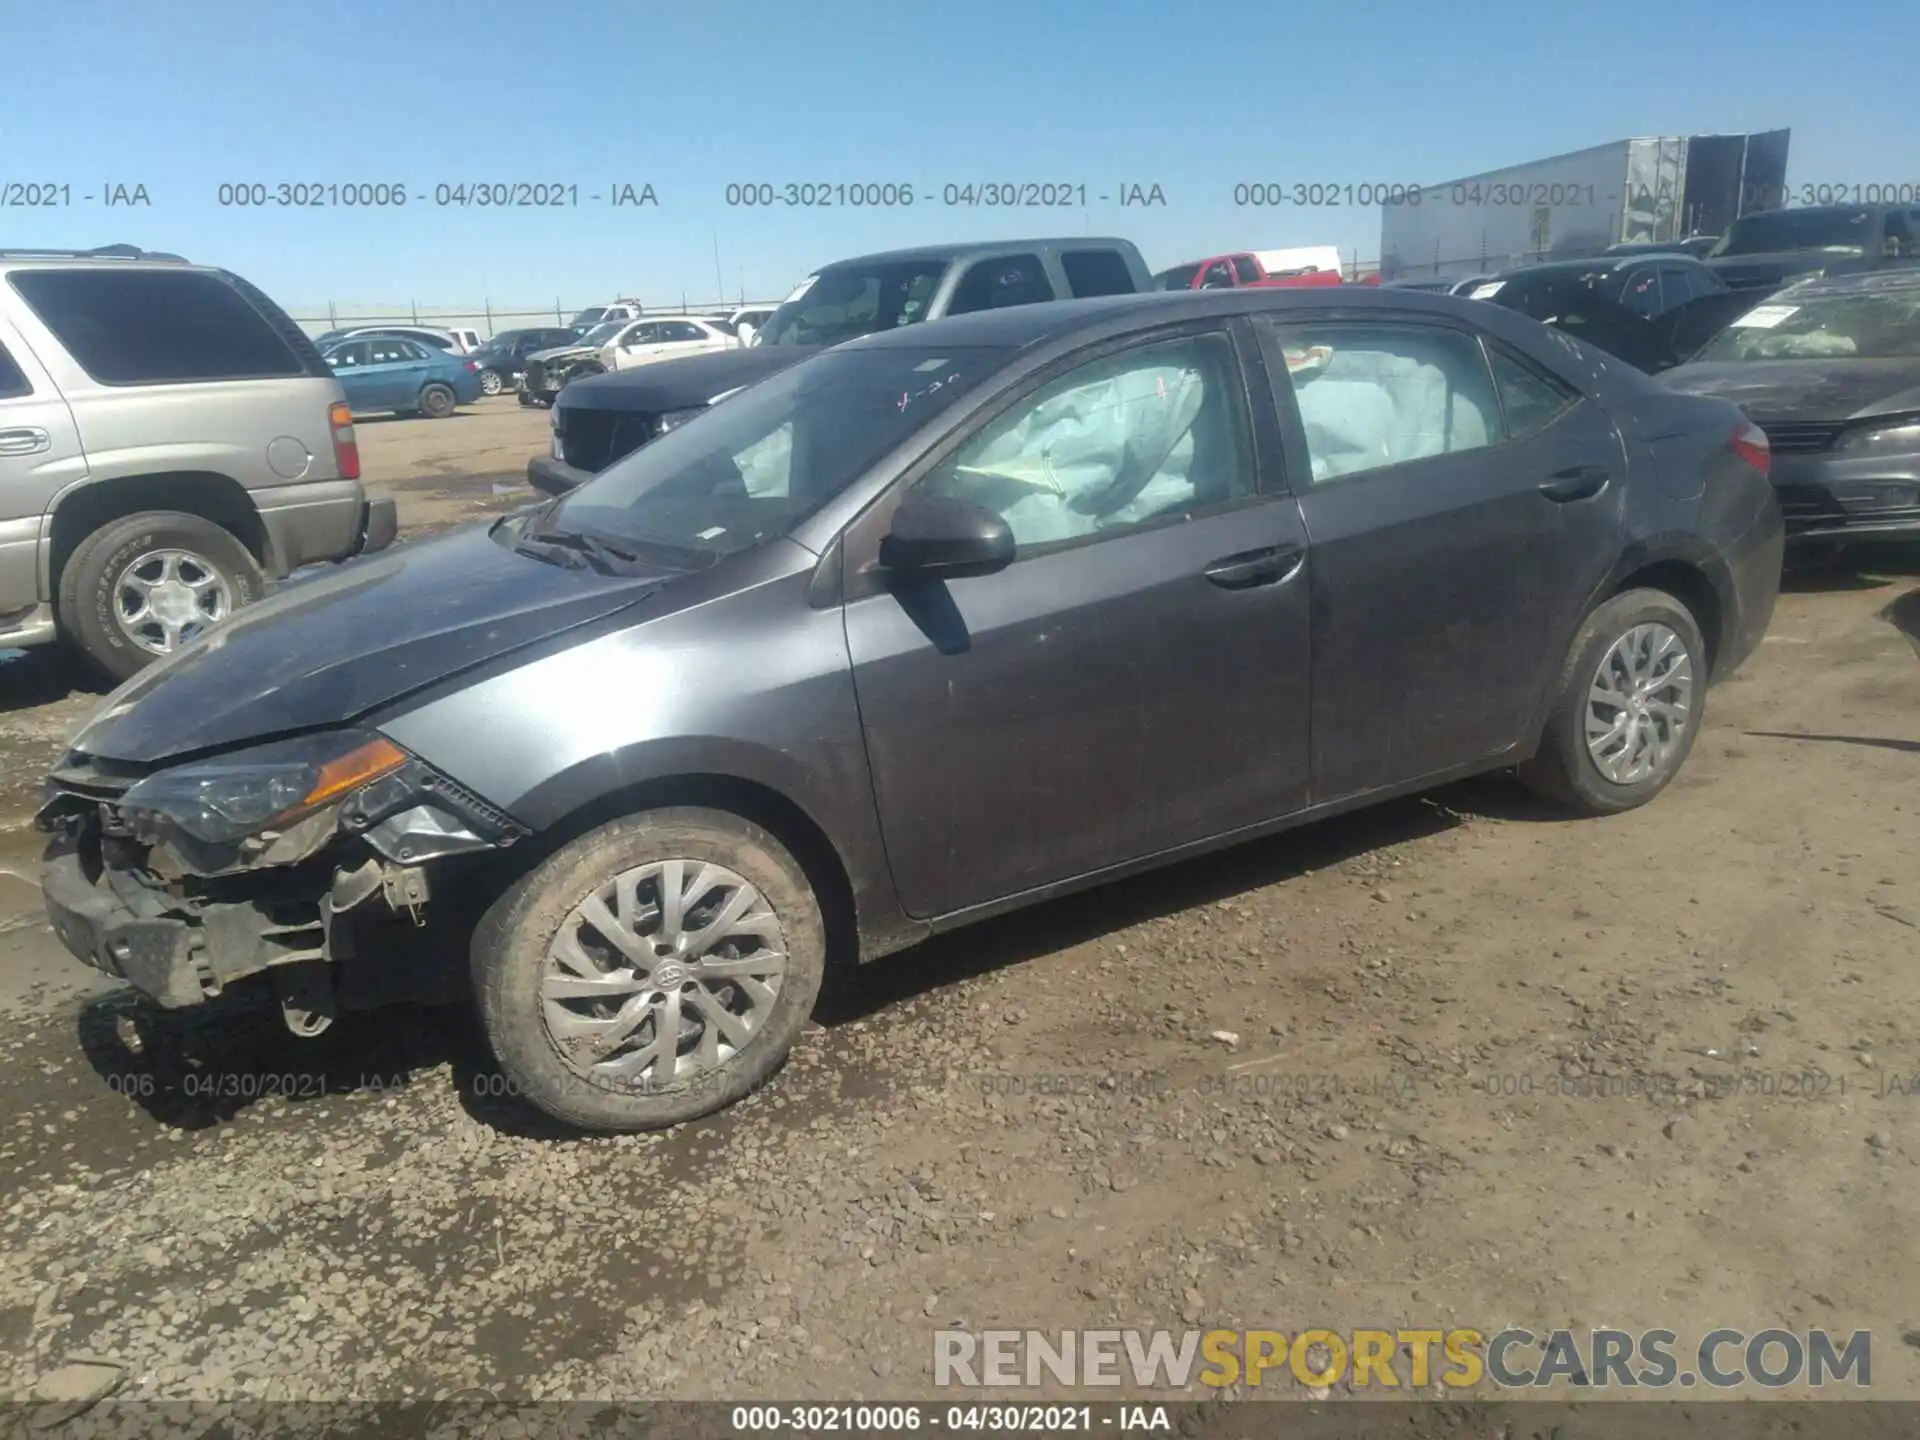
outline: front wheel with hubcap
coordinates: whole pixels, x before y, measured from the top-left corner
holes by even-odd
[[[1693,615],[1679,600],[1665,592],[1644,589],[1625,592],[1598,606],[1582,625],[1569,650],[1556,699],[1536,755],[1520,767],[1521,778],[1539,794],[1588,814],[1613,814],[1645,804],[1668,785],[1685,762],[1702,722],[1707,673],[1705,644]]]
[[[127,679],[153,661],[171,655],[260,595],[265,580],[254,558],[232,533],[204,517],[182,512],[160,511],[135,514],[102,526],[78,546],[61,571],[57,612],[62,626],[88,658],[115,679]]]
[[[677,808],[650,811],[602,826],[560,848],[491,905],[475,933],[472,964],[482,1022],[497,1058],[517,1092],[556,1118],[588,1130],[621,1132],[663,1128],[721,1109],[749,1093],[778,1067],[798,1038],[819,994],[826,962],[824,924],[806,874],[776,838],[744,819],[711,809]]]

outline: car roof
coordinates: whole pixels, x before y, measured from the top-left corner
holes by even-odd
[[[849,267],[936,260],[954,262],[974,256],[1053,249],[1085,250],[1102,248],[1132,250],[1132,242],[1109,236],[1072,236],[938,244],[880,252],[834,261],[818,267],[812,274]]]
[[[1678,251],[1662,251],[1655,253],[1598,255],[1581,259],[1545,262],[1511,268],[1497,273],[1493,278],[1505,281],[1538,276],[1574,275],[1596,271],[1618,270],[1649,263],[1672,264],[1705,268],[1697,258]]]
[[[1149,324],[1243,314],[1340,311],[1420,314],[1469,320],[1475,326],[1508,325],[1508,320],[1489,321],[1488,311],[1527,326],[1534,323],[1515,313],[1444,293],[1359,285],[1333,287],[1254,287],[1193,291],[1156,291],[1019,305],[901,326],[846,342],[840,348],[1023,347],[1105,327],[1123,330]]]
[[[1913,206],[1898,204],[1874,203],[1836,204],[1782,207],[1768,210],[1750,212],[1737,218],[1733,223],[1738,224],[1747,220],[1787,214],[1846,215],[1863,213],[1884,214],[1888,212],[1910,210]]]
[[[1784,288],[1758,303],[1776,303],[1790,298],[1795,301],[1853,294],[1909,294],[1920,292],[1920,263],[1852,274],[1812,277]]]

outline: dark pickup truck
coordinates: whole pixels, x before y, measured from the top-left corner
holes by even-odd
[[[833,263],[808,276],[769,317],[746,348],[647,364],[628,371],[576,379],[560,392],[551,411],[552,450],[529,461],[528,480],[535,489],[554,496],[573,489],[629,453],[726,396],[833,345],[875,332],[952,315],[1038,302],[1150,291],[1154,286],[1143,258],[1134,244],[1112,238],[1076,237],[930,246],[870,255]]]
[[[1728,289],[1749,294],[1755,303],[1791,281],[1822,274],[1835,276],[1913,264],[1920,259],[1920,207],[1877,205],[1799,207],[1756,212],[1736,220],[1704,260]]]

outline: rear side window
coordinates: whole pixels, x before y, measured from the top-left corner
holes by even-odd
[[[30,395],[32,390],[24,374],[4,346],[0,346],[0,398],[15,398]]]
[[[947,313],[957,315],[978,311],[1050,301],[1055,298],[1043,264],[1036,254],[1020,254],[979,261],[969,269],[956,289]]]
[[[91,378],[105,385],[135,385],[301,376],[308,369],[274,325],[224,280],[197,271],[130,270],[25,270],[10,277],[15,289]]]
[[[1060,257],[1071,295],[1076,298],[1135,293],[1137,287],[1126,260],[1120,253],[1110,250],[1065,251]]]
[[[1298,407],[1314,484],[1441,455],[1487,447],[1500,442],[1500,413],[1480,345],[1464,334],[1424,325],[1331,324],[1274,325]]]
[[[1501,405],[1504,410],[1508,439],[1517,439],[1538,431],[1574,404],[1577,398],[1573,392],[1516,359],[1500,348],[1489,345],[1489,358]]]
[[[1261,278],[1260,270],[1251,257],[1243,255],[1232,257],[1231,262],[1241,284],[1252,284]]]

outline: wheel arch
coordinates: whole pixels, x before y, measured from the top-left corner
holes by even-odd
[[[1690,537],[1631,547],[1582,612],[1581,621],[1599,605],[1626,591],[1643,588],[1664,591],[1685,605],[1699,627],[1706,650],[1706,670],[1710,679],[1738,618],[1738,599],[1730,569],[1710,547]]]
[[[87,480],[56,498],[52,511],[45,575],[46,593],[56,595],[66,566],[85,539],[106,525],[130,515],[151,511],[179,511],[201,516],[233,534],[265,571],[272,571],[277,561],[270,535],[248,491],[239,481],[218,472],[185,469]]]
[[[867,952],[862,929],[863,907],[857,897],[852,868],[827,828],[812,810],[766,778],[736,772],[712,768],[676,770],[624,781],[603,775],[604,787],[589,776],[563,776],[564,789],[544,785],[531,806],[523,802],[515,812],[535,818],[535,839],[506,853],[521,874],[555,851],[601,825],[642,811],[673,807],[705,808],[725,812],[760,826],[781,843],[801,866],[820,904],[826,931],[830,967],[853,963]]]

